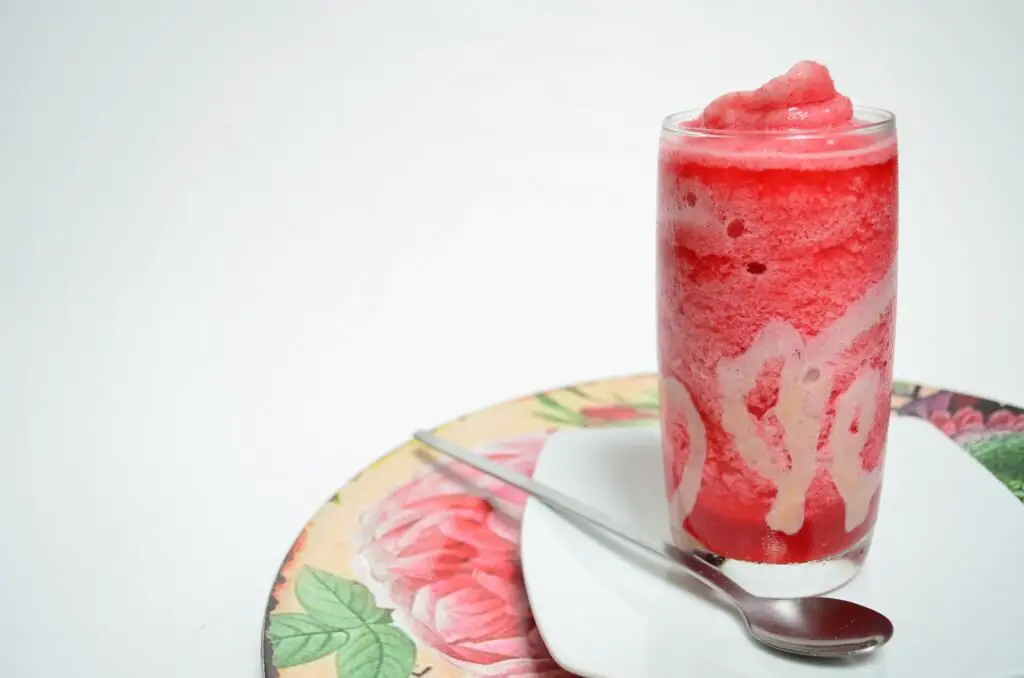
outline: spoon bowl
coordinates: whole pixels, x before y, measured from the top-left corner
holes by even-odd
[[[738,607],[752,636],[769,647],[787,653],[826,658],[850,656],[869,652],[885,644],[893,636],[893,625],[887,617],[867,607],[840,599],[825,597],[794,599],[773,599],[748,596]]]

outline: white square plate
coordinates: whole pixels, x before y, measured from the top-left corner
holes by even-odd
[[[523,518],[522,559],[527,591],[540,632],[557,662],[572,672],[595,678],[793,678],[827,676],[922,678],[1008,678],[1024,674],[1024,510],[1024,506],[955,443],[924,421],[894,417],[891,423],[882,498],[872,547],[861,575],[832,595],[875,607],[894,622],[895,634],[890,644],[866,660],[837,664],[810,662],[768,652],[746,637],[737,615],[703,593],[701,585],[618,540],[583,530],[531,498]],[[533,478],[628,521],[652,536],[669,539],[659,432],[653,428],[567,430],[550,438],[541,456]]]

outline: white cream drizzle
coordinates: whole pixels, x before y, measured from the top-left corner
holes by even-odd
[[[845,529],[850,532],[866,519],[872,498],[881,481],[881,465],[870,471],[863,470],[860,455],[877,415],[876,408],[878,389],[883,377],[878,370],[867,368],[860,373],[848,389],[837,399],[835,419],[829,437],[829,442],[832,452],[830,474],[845,504]],[[850,431],[856,417],[858,426],[856,433]]]
[[[895,263],[885,277],[873,286],[830,326],[806,343],[792,324],[777,319],[768,324],[744,353],[732,359],[721,359],[716,369],[721,398],[723,427],[732,435],[738,453],[748,467],[777,486],[776,495],[765,521],[774,530],[793,535],[803,527],[807,494],[816,470],[816,449],[825,418],[828,397],[834,386],[837,360],[859,336],[876,325],[896,298],[896,270]],[[832,453],[829,472],[845,505],[845,530],[853,530],[866,519],[871,501],[881,481],[881,466],[871,471],[863,471],[860,455],[876,417],[881,372],[864,365],[850,386],[837,398],[835,419],[827,441]],[[676,379],[665,379],[667,406],[682,409],[691,447],[681,483],[670,500],[674,522],[681,522],[692,510],[698,496],[707,449],[706,430],[685,386]],[[758,434],[756,421],[745,402],[765,364],[775,358],[783,359],[777,403],[771,411],[782,425],[784,442],[791,461],[789,470],[775,462],[765,441]],[[856,419],[857,433],[849,430]]]

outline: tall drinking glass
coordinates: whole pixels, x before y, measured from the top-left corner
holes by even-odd
[[[698,110],[670,116],[663,121],[659,154],[658,232],[658,331],[664,462],[674,538],[678,545],[701,551],[753,592],[776,596],[820,594],[842,585],[857,573],[869,548],[879,500],[889,416],[896,289],[897,233],[897,154],[894,116],[882,110],[855,107],[851,124],[826,131],[762,131],[701,129]]]

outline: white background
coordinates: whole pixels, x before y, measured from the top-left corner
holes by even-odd
[[[896,376],[1024,403],[1019,317],[1024,311],[1020,169],[1024,146],[1018,53],[1024,6],[1014,2],[607,2],[454,0],[327,2],[95,2],[0,0],[0,610],[0,674],[7,676],[258,676],[261,615],[277,565],[306,518],[349,476],[420,428],[540,387],[654,369],[653,236],[656,143],[660,117],[732,89],[753,87],[804,57],[823,61],[854,100],[897,111],[901,149],[901,271]]]

